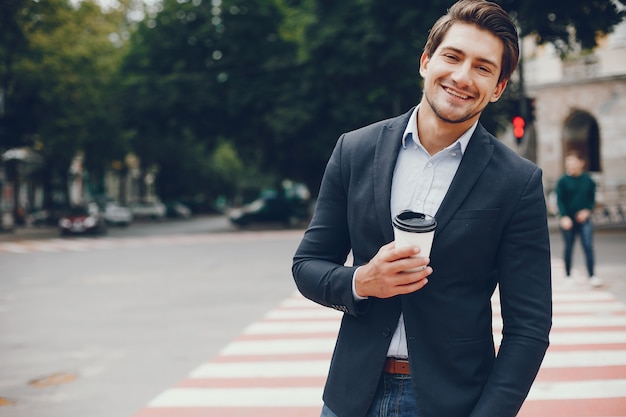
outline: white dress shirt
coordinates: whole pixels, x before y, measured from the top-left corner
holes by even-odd
[[[420,142],[417,130],[417,119],[418,105],[411,115],[402,138],[402,146],[399,152],[393,176],[390,205],[392,218],[402,211],[407,209],[435,216],[447,192],[461,162],[462,156],[477,125],[477,122],[471,127],[452,144],[434,155],[430,155]],[[408,358],[408,351],[403,316],[401,315],[396,329],[392,337],[387,356],[399,358]],[[357,300],[361,298],[353,291]]]

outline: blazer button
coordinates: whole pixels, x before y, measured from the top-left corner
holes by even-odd
[[[391,332],[390,328],[385,328],[382,333],[385,338],[390,336]]]

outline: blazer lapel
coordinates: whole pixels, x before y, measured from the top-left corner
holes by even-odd
[[[403,134],[413,109],[412,108],[409,112],[402,116],[391,119],[389,123],[383,126],[380,135],[377,139],[374,161],[373,178],[375,207],[381,229],[387,243],[393,240],[393,230],[391,222],[391,213],[390,206],[392,179],[394,170],[401,144]]]
[[[471,138],[465,151],[460,165],[436,215],[437,223],[437,233],[440,233],[446,226],[472,189],[474,184],[479,178],[491,158],[494,146],[489,141],[489,135],[485,129],[479,124]]]

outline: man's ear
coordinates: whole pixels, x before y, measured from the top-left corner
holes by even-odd
[[[427,69],[428,64],[430,60],[430,59],[426,53],[422,53],[420,60],[420,67],[419,72],[422,77],[424,77]]]
[[[498,83],[490,99],[490,102],[494,102],[498,101],[507,86],[508,80],[505,80]]]

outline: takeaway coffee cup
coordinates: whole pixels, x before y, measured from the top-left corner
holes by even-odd
[[[427,214],[405,210],[394,217],[393,221],[395,241],[396,247],[416,246],[420,247],[421,251],[417,256],[422,257],[426,257],[430,256],[433,239],[437,223],[435,218]],[[420,267],[409,271],[417,271],[424,268]]]

